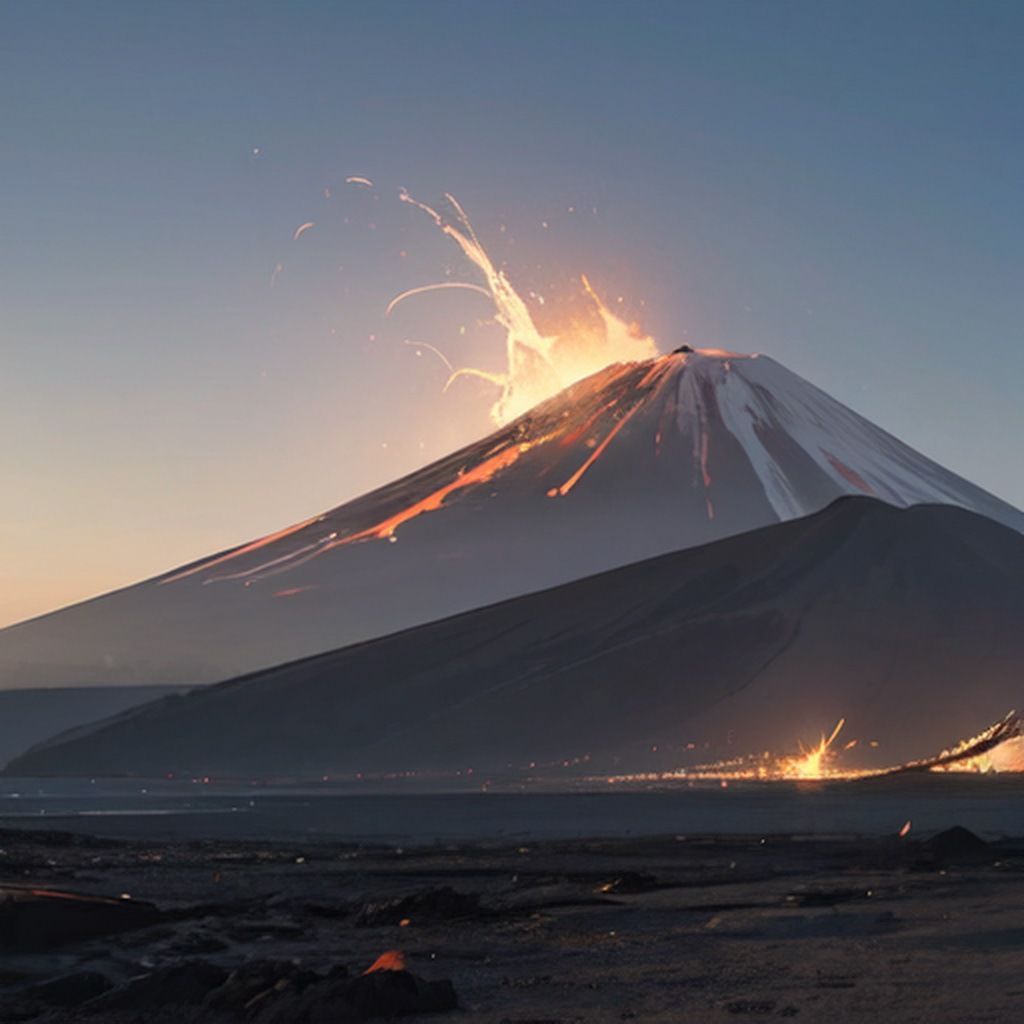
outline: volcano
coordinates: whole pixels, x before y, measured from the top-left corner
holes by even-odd
[[[451,615],[818,512],[844,495],[861,495],[898,508],[921,504],[958,506],[1017,531],[1024,531],[1024,515],[900,442],[768,357],[683,349],[645,362],[614,365],[572,386],[486,438],[424,469],[316,517],[122,590],[0,631],[0,687],[208,683],[414,627]]]

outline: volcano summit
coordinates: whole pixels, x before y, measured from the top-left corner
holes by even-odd
[[[956,505],[1023,532],[1024,514],[911,449],[768,357],[711,350],[680,351],[648,361],[610,366],[567,389],[479,442],[406,477],[304,522],[116,592],[0,631],[0,687],[102,684],[205,683],[344,646],[650,558],[815,513],[844,495],[864,495],[898,507],[926,504]]]

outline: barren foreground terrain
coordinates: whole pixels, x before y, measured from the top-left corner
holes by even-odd
[[[588,1021],[735,1021],[793,1017],[808,1021],[1015,1021],[1024,997],[1024,842],[985,843],[962,830],[924,839],[666,837],[533,842],[527,845],[475,843],[403,848],[331,842],[163,841],[102,839],[66,833],[11,830],[0,832],[0,1018],[4,1021],[307,1021],[361,1019],[407,1007],[438,1005],[437,1014],[415,1011],[413,1018],[517,1024]],[[399,950],[411,975],[389,977],[368,995],[359,976],[383,954]],[[388,1002],[394,979],[419,985],[407,1003]],[[54,896],[54,892],[112,896],[117,902],[96,904]],[[444,1011],[447,989],[432,982],[451,980],[459,1009]]]

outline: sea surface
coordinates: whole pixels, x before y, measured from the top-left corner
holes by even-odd
[[[470,840],[504,842],[539,839],[673,835],[895,835],[909,822],[914,834],[926,834],[959,824],[987,837],[1024,836],[1024,776],[931,776],[927,775],[856,783],[743,783],[636,790],[462,792],[356,791],[346,787],[131,780],[0,779],[0,828],[48,828],[109,836],[165,838],[308,839],[318,838],[409,845]]]

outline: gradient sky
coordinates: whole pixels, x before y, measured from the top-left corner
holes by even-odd
[[[386,302],[402,289],[468,271],[425,215],[397,201],[400,185],[428,202],[452,191],[520,290],[567,302],[582,271],[668,348],[686,342],[768,353],[935,459],[1022,506],[1024,250],[1023,4],[990,2],[459,3],[39,2],[0,8],[0,625],[116,587],[323,510],[485,433],[492,389],[466,380],[442,395],[444,365],[402,342],[431,341],[459,361],[500,367],[501,346],[482,297],[453,292],[414,299],[384,320]],[[349,174],[373,178],[374,191],[343,184]],[[311,219],[317,226],[293,243],[295,227]]]

